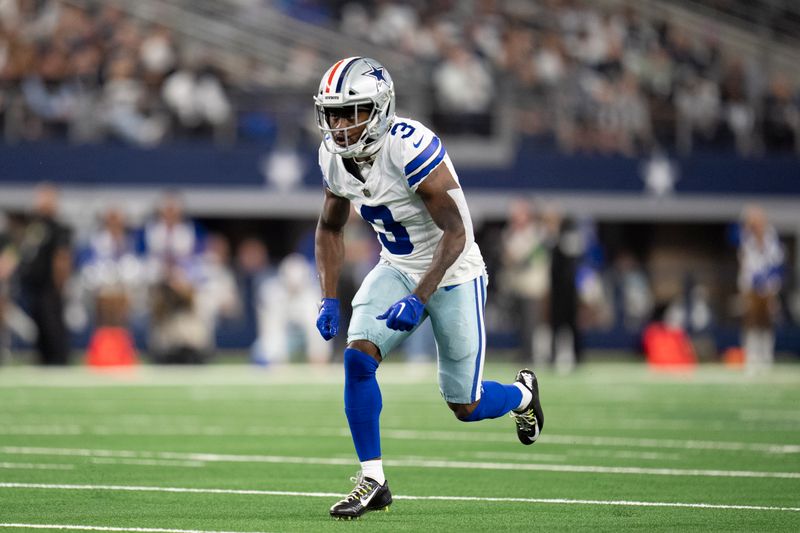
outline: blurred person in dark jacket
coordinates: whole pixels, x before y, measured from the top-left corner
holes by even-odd
[[[547,222],[554,238],[550,264],[550,317],[553,339],[553,362],[556,370],[560,372],[571,372],[580,360],[580,343],[578,327],[578,313],[579,297],[576,282],[576,277],[579,261],[584,251],[584,242],[576,223],[572,218],[564,216],[553,209],[546,216]]]
[[[20,283],[31,316],[38,330],[36,345],[39,363],[47,365],[65,365],[69,363],[70,346],[69,335],[64,318],[64,290],[72,268],[71,230],[57,219],[59,204],[59,193],[55,186],[43,183],[34,190],[33,215],[25,230],[20,249]]]
[[[10,279],[15,270],[17,262],[17,258],[10,239],[7,233],[7,220],[5,214],[0,211],[0,363],[8,359],[10,344],[10,340],[7,315],[8,315],[10,286]]]

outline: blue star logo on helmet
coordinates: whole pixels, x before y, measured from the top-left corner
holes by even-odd
[[[381,82],[389,84],[385,77],[385,71],[383,67],[376,68],[374,65],[368,64],[372,70],[362,73],[365,75],[374,77],[379,84]]]

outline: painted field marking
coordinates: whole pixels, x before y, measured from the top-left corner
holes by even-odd
[[[384,463],[391,467],[491,470],[537,471],[604,474],[652,475],[702,477],[761,478],[800,479],[800,472],[692,469],[626,467],[529,463],[512,463],[411,459],[385,459]],[[355,462],[350,458],[327,458],[292,456],[223,454],[207,453],[165,452],[141,452],[126,450],[86,449],[22,447],[5,446],[0,448],[0,453],[30,455],[47,455],[93,457],[151,458],[186,461],[245,463],[292,464],[335,466],[352,466]]]
[[[800,444],[670,439],[592,436],[553,434],[545,433],[538,442],[549,444],[569,445],[652,448],[665,448],[738,452],[743,451],[776,454],[800,454]],[[230,430],[216,426],[201,427],[197,426],[185,427],[175,426],[160,428],[151,426],[147,428],[114,428],[107,426],[92,426],[83,431],[72,426],[45,425],[43,426],[0,427],[0,434],[25,435],[72,435],[85,433],[103,435],[149,435],[256,436],[307,436],[307,431],[303,429],[284,427],[250,427],[240,430]],[[486,442],[508,442],[510,433],[505,432],[404,430],[400,429],[381,429],[381,434],[384,439],[441,441]],[[315,428],[315,436],[351,438],[347,428]]]
[[[177,529],[153,528],[129,527],[94,526],[86,525],[39,524],[0,523],[0,527],[5,528],[47,529],[89,531],[132,532],[161,533],[264,533],[262,532],[242,532],[220,531],[209,531],[199,530]]]
[[[732,510],[765,511],[800,512],[800,507],[792,507],[679,502],[657,502],[618,500],[598,500],[551,498],[520,498],[453,496],[426,496],[396,495],[392,497],[399,500],[422,501],[485,502],[582,505],[686,508]],[[343,495],[339,493],[321,492],[275,491],[246,489],[224,489],[146,486],[98,485],[44,484],[22,483],[0,483],[0,488],[19,489],[72,490],[98,490],[140,492],[154,492],[204,494],[251,495],[266,496],[309,497],[339,498]]]
[[[71,464],[41,463],[26,463],[4,462],[0,462],[0,468],[7,469],[25,469],[48,470],[71,470],[75,469],[75,465]]]
[[[204,467],[207,463],[200,461],[180,461],[172,460],[150,459],[138,459],[97,457],[93,457],[90,463],[97,464],[118,464],[136,466],[180,467],[191,468],[199,468]]]

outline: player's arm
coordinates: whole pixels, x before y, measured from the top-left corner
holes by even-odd
[[[424,304],[437,288],[446,272],[469,247],[474,239],[470,220],[462,190],[452,175],[444,161],[418,186],[417,193],[422,199],[435,223],[444,233],[436,249],[431,263],[413,292]]]
[[[315,255],[322,293],[322,298],[316,324],[317,328],[324,339],[329,340],[337,336],[339,325],[339,302],[336,296],[337,285],[344,259],[344,248],[343,229],[348,219],[350,202],[346,199],[333,194],[330,190],[326,189],[324,203],[315,234]]]
[[[348,219],[350,210],[350,200],[336,195],[326,188],[324,201],[321,214],[318,221],[315,234],[315,250],[316,262],[323,298],[336,298],[336,291],[339,278],[344,259],[344,248],[343,229]]]

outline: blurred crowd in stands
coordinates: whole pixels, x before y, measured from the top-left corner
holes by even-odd
[[[87,359],[101,361],[138,351],[157,363],[204,363],[213,357],[219,343],[249,352],[252,362],[267,365],[300,359],[322,364],[342,355],[346,338],[343,332],[331,344],[323,341],[314,327],[320,292],[313,261],[313,225],[291,243],[288,255],[272,258],[264,236],[255,232],[237,234],[214,232],[185,214],[179,194],[164,192],[150,215],[136,222],[121,206],[107,205],[89,226],[68,227],[59,213],[59,190],[45,183],[34,191],[32,210],[0,219],[0,360],[9,358],[11,346],[34,348],[42,364],[65,364],[76,358],[72,347],[87,345]],[[728,246],[739,251],[739,279],[723,279],[724,266],[716,259],[710,277],[673,266],[663,260],[639,256],[629,250],[609,251],[593,221],[562,212],[558,207],[518,197],[509,201],[508,219],[500,225],[479,227],[477,236],[492,278],[485,317],[492,347],[515,347],[518,360],[569,372],[580,362],[586,332],[608,332],[634,352],[640,349],[641,336],[653,323],[669,333],[688,332],[703,360],[717,360],[722,347],[714,346],[713,333],[715,326],[734,327],[742,319],[742,348],[753,355],[751,368],[765,368],[772,362],[776,325],[798,318],[782,306],[786,273],[783,245],[761,208],[748,206]],[[338,294],[344,308],[340,332],[348,330],[349,303],[363,279],[378,260],[379,244],[372,230],[354,212],[345,231],[345,257]],[[436,350],[429,329],[421,328],[401,350],[409,361],[433,360]],[[729,310],[712,301],[712,291],[735,303]],[[686,257],[679,252],[670,261],[684,262]],[[653,273],[658,262],[669,272]]]
[[[665,21],[647,20],[631,8],[602,9],[596,4],[579,0],[545,0],[526,2],[350,2],[341,9],[341,31],[403,50],[430,65],[440,129],[481,133],[501,107],[513,101],[518,129],[524,133],[552,135],[563,150],[635,155],[657,146],[689,151],[693,146],[734,147],[744,155],[763,151],[792,152],[800,148],[800,92],[784,73],[769,77],[760,65],[723,52],[713,34],[698,38]]]
[[[314,362],[329,361],[332,347],[320,338],[314,325],[320,293],[311,258],[296,252],[272,265],[268,248],[259,235],[240,235],[233,252],[229,236],[211,232],[185,215],[179,194],[165,192],[149,217],[135,224],[122,206],[107,206],[90,227],[68,227],[59,213],[59,192],[54,185],[42,184],[34,192],[32,211],[4,218],[0,230],[0,329],[3,333],[1,350],[7,355],[13,340],[35,348],[41,364],[67,364],[71,350],[83,333],[94,337],[116,332],[126,350],[143,349],[152,361],[160,363],[202,363],[213,356],[218,335],[237,338],[251,347],[254,362],[285,362],[297,345],[295,333],[300,333],[307,357]],[[91,337],[88,352],[103,348]],[[115,352],[120,352],[119,338],[110,345]]]
[[[282,10],[306,21],[335,28],[344,34],[412,56],[430,90],[417,93],[430,96],[426,107],[436,129],[443,133],[488,135],[507,125],[498,118],[508,109],[519,132],[553,140],[562,151],[635,155],[659,148],[688,152],[694,148],[735,149],[743,155],[800,150],[800,111],[797,86],[787,73],[767,74],[762,65],[723,51],[713,34],[697,37],[666,21],[646,19],[629,7],[606,8],[581,0],[490,1],[433,1],[267,2],[263,0],[228,0],[245,15],[262,6]],[[328,61],[321,51],[299,43],[284,67],[275,71],[253,65],[251,80],[227,79],[210,61],[179,42],[168,27],[142,23],[111,6],[89,11],[55,0],[1,0],[0,5],[0,115],[6,140],[66,137],[76,142],[90,142],[109,137],[144,146],[187,135],[232,140],[240,120],[238,90],[273,87],[310,93]]]
[[[224,137],[233,122],[233,106],[226,92],[220,72],[201,56],[192,55],[188,49],[180,49],[168,28],[156,25],[143,25],[111,5],[89,11],[58,0],[1,0],[0,5],[0,121],[6,141],[66,138],[75,143],[92,142],[112,138],[136,145],[149,147],[171,138],[186,136]]]

